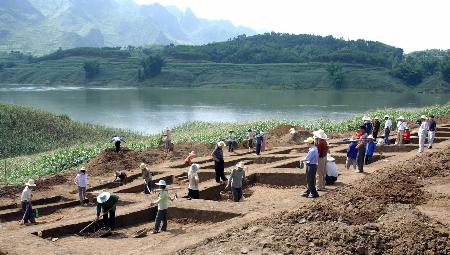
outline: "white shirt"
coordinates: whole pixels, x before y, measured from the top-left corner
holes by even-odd
[[[164,136],[166,136],[166,140],[171,140],[171,130],[169,129],[165,129],[163,133]]]
[[[112,138],[112,140],[114,143],[117,142],[122,142],[120,137],[116,136]]]
[[[392,125],[392,123],[391,119],[389,119],[385,121],[385,125],[384,128],[386,129],[387,128],[391,129]]]
[[[79,173],[79,175],[78,173],[75,179],[76,182],[79,187],[86,187],[88,183],[88,181],[87,174],[83,174]]]
[[[250,132],[248,132],[248,139],[254,139],[255,135],[256,134],[252,131]]]
[[[426,136],[429,129],[429,123],[426,121],[422,121],[422,122],[419,129],[418,134],[421,135]]]
[[[21,202],[27,201],[30,202],[31,200],[31,190],[27,185],[22,192],[21,198]]]
[[[408,124],[404,121],[398,121],[397,126],[398,131],[404,131],[406,129],[407,125]]]
[[[235,135],[233,134],[229,134],[228,136],[228,140],[226,141],[230,142],[234,142],[235,138]]]
[[[338,177],[338,173],[336,163],[333,161],[328,161],[326,165],[327,173],[328,176]]]
[[[198,186],[199,178],[197,173],[189,173],[188,176],[189,184],[188,188],[192,190],[198,190]]]

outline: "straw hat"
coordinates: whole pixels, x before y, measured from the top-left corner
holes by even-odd
[[[384,118],[390,118],[390,116],[389,115],[385,115]]]
[[[33,187],[37,185],[35,184],[33,179],[29,179],[28,182],[25,183],[26,186],[30,186]]]
[[[217,144],[217,146],[222,147],[226,146],[224,145],[226,144],[222,141],[219,141]]]
[[[311,137],[309,137],[305,140],[303,141],[308,144],[313,144],[314,143],[314,139]]]
[[[373,135],[369,135],[368,134],[367,139],[373,139],[374,138]]]
[[[103,203],[107,201],[110,197],[111,194],[108,192],[102,192],[102,193],[98,195],[97,200],[98,203]]]
[[[191,156],[195,156],[196,155],[194,151],[192,151],[187,155]]]
[[[379,118],[380,117],[376,116],[375,115],[374,120],[379,120]]]
[[[335,161],[335,158],[332,157],[331,154],[327,154],[327,161]]]
[[[192,172],[197,172],[200,167],[198,164],[193,164],[191,165],[189,170]]]
[[[163,180],[161,180],[157,183],[155,183],[156,185],[161,186],[167,186],[166,182]]]
[[[421,115],[421,117],[419,118],[426,120],[427,118],[427,116],[425,115]]]
[[[402,120],[406,119],[402,116],[401,116],[396,119],[398,120]]]
[[[239,168],[243,169],[244,167],[244,163],[242,162],[238,162],[236,165],[237,168]]]
[[[141,163],[140,165],[140,169],[143,170],[146,166],[146,164],[145,163]]]
[[[321,129],[313,132],[314,137],[322,139],[327,139],[327,135],[325,134],[324,130]]]
[[[85,167],[82,167],[78,170],[80,171],[84,171],[85,172],[86,171]]]
[[[365,116],[361,119],[364,121],[371,121],[371,118],[367,116]]]

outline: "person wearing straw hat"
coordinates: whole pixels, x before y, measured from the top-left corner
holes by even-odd
[[[365,126],[361,125],[363,126],[360,126],[360,131],[362,134],[356,147],[358,151],[357,156],[357,168],[356,172],[362,173],[364,165],[366,148],[367,140],[367,133],[364,132]]]
[[[79,195],[80,203],[83,207],[86,197],[86,190],[88,183],[88,177],[86,173],[86,169],[83,167],[81,167],[78,174],[76,175],[75,179],[75,183],[77,186],[78,191]]]
[[[377,115],[376,117],[375,115],[373,125],[373,130],[372,134],[375,141],[377,141],[378,135],[380,128],[381,124]]]
[[[389,115],[385,115],[384,118],[385,121],[384,126],[384,143],[385,145],[389,145],[390,143],[389,137],[391,129],[392,129],[392,120],[391,120]]]
[[[193,158],[196,156],[195,152],[193,151],[191,151],[185,159],[184,161],[186,166],[190,166],[192,163]]]
[[[301,162],[306,162],[306,169],[307,185],[307,189],[303,192],[302,196],[305,197],[315,198],[319,197],[319,195],[317,191],[315,186],[316,184],[316,174],[318,162],[319,157],[317,148],[314,142],[314,138],[313,137],[309,137],[303,142],[307,143],[309,149],[307,154],[305,158],[300,161]]]
[[[141,163],[140,166],[140,168],[142,172],[142,177],[144,181],[144,194],[150,194],[151,190],[152,190],[151,185],[152,179],[152,175],[150,171],[145,163]]]
[[[319,156],[318,160],[317,173],[316,185],[318,190],[320,191],[325,189],[326,164],[327,162],[326,160],[327,154],[329,150],[328,143],[326,142],[327,136],[324,131],[324,130],[321,129],[313,132],[314,138],[316,138],[316,144]]]
[[[233,130],[229,130],[228,136],[227,138],[228,152],[234,152],[234,148],[235,138],[234,132]]]
[[[429,122],[427,121],[427,117],[424,115],[422,115],[421,118],[421,122],[418,133],[419,139],[419,146],[418,153],[422,153],[424,150],[424,148],[425,140],[428,134],[429,128]]]
[[[357,155],[358,151],[356,147],[357,147],[358,142],[353,136],[349,141],[351,142],[348,147],[347,150],[347,155],[346,164],[345,166],[347,170],[350,168],[350,165],[353,165],[353,167],[356,171],[357,163]]]
[[[28,182],[25,183],[25,187],[22,192],[21,197],[21,207],[23,215],[23,217],[21,223],[26,224],[30,223],[31,224],[35,224],[35,218],[31,202],[32,194],[32,188],[30,187],[34,187],[36,186],[33,179],[29,179]]]
[[[375,151],[376,147],[376,144],[375,144],[373,135],[370,135],[368,136],[367,137],[366,151],[365,156],[365,164],[367,165],[371,163],[371,160]]]
[[[335,162],[335,158],[333,158],[329,153],[327,156],[327,163],[326,167],[327,171],[326,178],[325,176],[326,185],[331,185],[335,183],[339,174],[337,170],[337,166]]]
[[[436,122],[434,118],[434,115],[430,114],[429,117],[429,124],[428,141],[429,145],[428,148],[431,149],[433,149],[432,148],[434,141],[436,130]]]
[[[188,193],[187,198],[188,200],[193,199],[199,199],[199,186],[198,188],[199,180],[198,171],[200,167],[198,164],[192,164],[189,168],[188,175],[188,179],[189,183],[188,188]]]
[[[228,182],[225,188],[226,189],[231,188],[232,193],[234,202],[238,202],[242,199],[242,194],[243,180],[245,180],[245,175],[244,164],[243,162],[239,162],[233,170],[232,170],[228,180]]]
[[[373,126],[371,120],[371,118],[367,116],[364,116],[362,120],[363,120],[364,123],[363,124],[365,127],[365,131],[367,135],[368,133],[368,135],[372,133],[372,130]]]
[[[398,120],[397,125],[397,138],[395,144],[398,145],[402,145],[403,143],[405,130],[407,126],[407,122],[406,122],[404,117],[402,116],[401,116],[396,120]]]
[[[226,144],[222,141],[221,141],[217,143],[217,145],[211,155],[214,161],[215,167],[215,178],[217,183],[221,183],[227,181],[227,178],[225,177],[224,170],[224,163],[223,148]]]
[[[97,221],[102,213],[103,227],[108,227],[112,230],[116,229],[115,228],[115,219],[116,205],[119,199],[120,198],[116,195],[112,194],[108,192],[101,192],[97,197],[97,204],[96,208],[97,214]]]
[[[152,206],[157,203],[158,209],[155,220],[155,224],[153,232],[153,234],[157,234],[161,231],[167,231],[168,208],[168,202],[169,198],[172,202],[174,199],[169,196],[168,190],[166,190],[167,185],[165,181],[161,180],[157,183],[155,183],[160,189],[161,190],[158,195],[158,199],[154,202],[151,203],[151,207]],[[162,221],[162,225],[161,227],[161,223]]]

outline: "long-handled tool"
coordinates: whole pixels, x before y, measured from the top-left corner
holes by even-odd
[[[149,193],[150,194],[151,194],[151,190],[149,189],[149,185],[144,178],[144,181],[146,188]]]
[[[24,220],[27,213],[29,209],[29,203],[27,203],[27,206],[24,214],[21,221],[18,223],[21,224],[21,225],[25,223]]]
[[[113,207],[112,207],[109,209],[101,215],[88,225],[80,231],[79,232],[78,234],[80,235],[93,224],[97,222],[99,220],[98,218],[102,217],[110,211]]]

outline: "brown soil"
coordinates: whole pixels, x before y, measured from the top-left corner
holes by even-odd
[[[312,132],[306,129],[300,127],[296,127],[291,125],[279,125],[273,129],[268,132],[265,136],[268,146],[274,147],[275,146],[283,146],[297,144],[302,144],[307,137],[312,136]],[[289,132],[291,128],[295,128],[296,132],[293,134]]]

